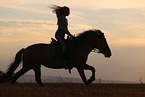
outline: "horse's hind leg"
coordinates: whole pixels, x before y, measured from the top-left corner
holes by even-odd
[[[12,81],[12,84],[14,84],[19,77],[24,74],[31,69],[27,66],[23,66],[23,68],[16,73]]]
[[[33,69],[35,73],[35,81],[41,86],[43,86],[41,79],[41,64],[39,67],[38,65]]]

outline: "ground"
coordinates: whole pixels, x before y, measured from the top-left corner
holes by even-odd
[[[34,83],[17,83],[14,85],[12,85],[8,83],[2,83],[4,84],[0,84],[0,97],[145,97],[145,84],[92,84],[87,87],[83,84],[69,83],[47,83],[42,87],[41,87]]]

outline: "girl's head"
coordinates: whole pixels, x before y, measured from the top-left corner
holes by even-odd
[[[65,6],[61,7],[56,5],[53,5],[53,6],[49,8],[53,9],[53,11],[51,11],[57,15],[57,17],[62,16],[68,16],[70,13],[70,9],[69,8]]]

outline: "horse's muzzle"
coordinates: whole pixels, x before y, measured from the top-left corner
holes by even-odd
[[[108,51],[104,54],[106,58],[110,58],[112,54],[110,50]]]
[[[112,54],[110,53],[109,53],[105,55],[106,58],[110,58]]]

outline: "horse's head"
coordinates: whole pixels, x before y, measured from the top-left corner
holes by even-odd
[[[89,30],[82,33],[78,35],[75,39],[75,41],[76,45],[85,44],[83,43],[87,44],[85,43],[89,42],[87,43],[93,47],[90,49],[94,48],[98,49],[100,53],[101,52],[104,56],[109,58],[111,55],[111,51],[107,43],[106,39],[104,35],[104,33],[103,33],[99,30],[93,29],[95,30]]]
[[[98,35],[97,34],[98,38],[98,43],[96,48],[98,49],[100,53],[101,53],[107,58],[109,58],[111,55],[111,51],[109,47],[105,37],[104,35],[105,34],[100,31],[101,30],[96,30],[96,31]]]

